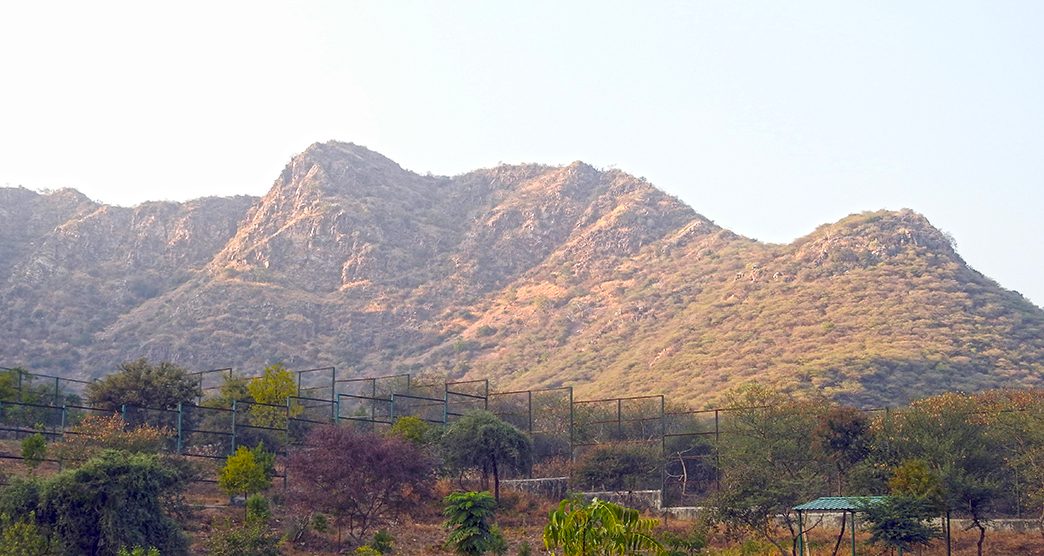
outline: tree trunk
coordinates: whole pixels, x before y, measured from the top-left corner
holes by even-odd
[[[986,530],[985,526],[981,524],[977,518],[973,519],[974,524],[979,530],[979,537],[977,543],[977,552],[978,556],[983,556],[983,547],[984,539],[986,534]]]
[[[832,556],[837,556],[839,551],[840,546],[844,538],[846,528],[847,518],[847,513],[843,513],[842,518],[841,530],[836,541],[834,549],[833,548]]]
[[[499,475],[498,468],[496,460],[492,460],[492,468],[494,483],[494,494],[495,500],[499,503],[500,498],[499,479]]]

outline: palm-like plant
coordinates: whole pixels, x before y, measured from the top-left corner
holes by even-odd
[[[587,505],[576,499],[562,500],[557,510],[551,513],[543,535],[545,546],[552,554],[559,554],[556,550],[561,549],[561,556],[619,556],[643,554],[665,554],[662,546],[651,534],[658,521],[650,518],[642,518],[637,510],[602,500],[595,499]]]

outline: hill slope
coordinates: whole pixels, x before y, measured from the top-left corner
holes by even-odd
[[[814,390],[858,404],[894,403],[949,389],[975,390],[1006,385],[1044,386],[1044,311],[966,266],[940,231],[912,211],[863,213],[823,227],[789,245],[762,244],[723,229],[644,181],[618,171],[600,171],[579,162],[564,166],[503,166],[449,178],[416,175],[377,153],[349,143],[315,144],[293,159],[264,198],[202,199],[185,203],[149,203],[130,209],[99,205],[70,190],[42,195],[19,189],[0,189],[0,251],[0,328],[10,341],[0,343],[0,363],[79,376],[98,376],[131,357],[169,358],[197,369],[228,365],[251,370],[276,359],[298,368],[333,364],[360,374],[434,370],[457,376],[494,378],[500,389],[573,384],[582,395],[668,392],[673,399],[708,404],[725,389],[755,378],[791,391]]]

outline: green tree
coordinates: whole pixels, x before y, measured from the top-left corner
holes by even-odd
[[[819,496],[830,478],[830,463],[809,457],[815,452],[811,432],[817,425],[822,406],[816,403],[795,401],[754,383],[731,393],[727,398],[728,407],[741,408],[725,413],[722,427],[730,432],[722,436],[719,446],[719,459],[722,471],[721,488],[715,498],[715,515],[719,520],[732,527],[755,531],[775,546],[782,556],[794,552],[800,533],[794,506]],[[789,548],[776,536],[780,520],[789,534]]]
[[[977,400],[969,396],[954,393],[936,396],[915,402],[908,408],[891,416],[891,421],[883,432],[891,456],[897,463],[912,459],[921,460],[938,480],[941,491],[942,504],[947,518],[953,513],[967,517],[979,531],[978,552],[981,556],[986,533],[986,522],[1002,492],[1006,470],[1004,440],[999,431],[990,428]]]
[[[38,432],[28,436],[21,441],[21,454],[24,462],[30,470],[30,474],[34,474],[36,469],[43,461],[46,458],[47,450],[46,438]]]
[[[90,384],[86,388],[87,401],[94,406],[114,411],[119,410],[123,405],[161,409],[175,409],[179,403],[192,403],[201,393],[197,379],[182,368],[169,362],[163,362],[153,365],[143,358],[121,364],[118,371]]]
[[[235,453],[228,457],[224,466],[219,473],[218,486],[230,495],[241,495],[245,497],[262,491],[271,486],[271,478],[263,461],[258,461],[257,452],[240,445]]]
[[[445,497],[444,515],[447,517],[446,526],[450,531],[447,543],[456,553],[467,556],[480,555],[490,551],[499,544],[498,539],[501,536],[493,521],[497,501],[487,492],[456,492]]]
[[[122,548],[118,551],[117,556],[161,556],[160,551],[154,547],[147,547],[135,546],[129,549],[125,547]]]
[[[545,547],[553,555],[560,549],[563,556],[585,556],[592,554],[611,556],[635,555],[652,553],[665,555],[664,547],[651,535],[657,524],[657,519],[642,518],[637,510],[596,499],[585,505],[578,499],[562,500],[557,509],[551,513],[543,534]]]
[[[472,468],[482,471],[483,487],[488,486],[490,474],[493,478],[495,499],[499,501],[501,473],[505,471],[512,470],[519,472],[527,472],[531,465],[532,449],[532,442],[530,438],[513,426],[487,411],[479,410],[466,414],[451,425],[446,431],[441,440],[441,446],[446,462],[452,467],[460,470]]]
[[[247,390],[254,401],[261,405],[251,405],[250,410],[252,425],[281,429],[287,427],[287,414],[291,417],[301,414],[302,408],[298,403],[287,402],[291,397],[296,395],[297,391],[293,375],[281,363],[275,363],[265,368],[262,376],[251,379],[247,386]]]
[[[906,496],[889,496],[882,501],[862,503],[861,508],[871,533],[870,544],[882,544],[902,550],[908,550],[915,546],[927,546],[940,532],[929,523],[935,517],[935,513],[929,502],[921,498]]]

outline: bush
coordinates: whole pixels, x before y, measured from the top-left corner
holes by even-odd
[[[187,542],[177,523],[165,513],[166,498],[184,488],[184,478],[178,470],[165,464],[156,456],[145,454],[129,454],[108,451],[77,469],[62,472],[44,483],[40,500],[38,516],[68,553],[114,555],[119,548],[129,546],[155,546],[165,555],[186,554]]]
[[[46,440],[42,434],[38,432],[21,440],[21,455],[27,467],[29,467],[31,473],[35,473],[35,470],[46,457],[47,449]]]
[[[616,445],[605,445],[593,448],[576,463],[573,470],[573,479],[584,488],[599,490],[632,490],[639,489],[652,477],[659,479],[658,468],[661,460],[650,450],[640,446]]]
[[[253,494],[246,499],[246,511],[247,519],[251,521],[267,522],[271,515],[270,507],[268,499],[262,495],[258,494]]]
[[[106,450],[115,450],[133,453],[155,453],[161,451],[172,434],[171,430],[144,425],[128,430],[126,421],[118,414],[108,416],[88,415],[78,424],[70,428],[59,443],[55,445],[53,450],[57,459],[65,463],[80,463]]]
[[[52,543],[38,525],[35,512],[30,512],[21,516],[18,521],[12,522],[7,514],[0,515],[0,522],[2,522],[2,534],[0,534],[0,556],[46,556],[57,553],[57,547]]]
[[[277,556],[281,554],[278,544],[278,537],[268,531],[267,526],[259,521],[248,521],[245,525],[237,526],[228,521],[223,527],[216,530],[206,543],[208,553],[212,556]]]
[[[269,475],[263,450],[258,449],[252,450],[241,445],[234,454],[229,456],[219,474],[218,483],[221,488],[230,495],[238,495],[248,496],[267,489],[271,484],[271,479]]]

